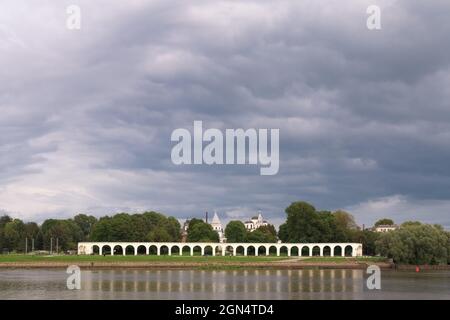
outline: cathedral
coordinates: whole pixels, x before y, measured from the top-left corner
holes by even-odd
[[[210,224],[212,226],[213,230],[217,232],[219,236],[219,239],[220,243],[226,242],[226,239],[224,234],[224,230],[222,226],[221,222],[217,214],[217,212],[214,212],[214,215],[212,220]]]
[[[258,214],[258,216],[254,216],[249,220],[244,223],[245,226],[248,231],[252,232],[262,226],[267,226],[268,224],[268,223],[265,219],[264,221],[261,212],[262,211],[259,211]]]

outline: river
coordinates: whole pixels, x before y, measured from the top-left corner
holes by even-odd
[[[132,269],[121,270],[113,269],[81,271],[81,290],[68,290],[66,282],[68,275],[63,269],[1,269],[0,274],[0,299],[226,299],[253,299],[260,300],[283,299],[450,299],[450,271],[427,271],[417,272],[387,270],[381,272],[381,290],[368,290],[364,284],[366,283],[364,270],[345,270],[339,269],[315,270],[229,270],[221,271],[187,270],[154,270]]]

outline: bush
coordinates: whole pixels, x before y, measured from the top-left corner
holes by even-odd
[[[441,226],[416,223],[409,223],[401,226],[399,229],[382,234],[376,242],[376,249],[379,254],[393,259],[395,263],[416,264],[447,264],[449,261],[449,254],[450,244],[448,232],[444,231]]]

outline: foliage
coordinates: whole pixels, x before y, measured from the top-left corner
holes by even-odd
[[[174,217],[168,217],[156,212],[143,212],[145,213],[132,215],[125,213],[117,214],[111,217],[107,216],[100,218],[96,224],[94,224],[90,238],[93,241],[141,241],[145,240],[150,241],[166,241],[175,242],[180,240],[180,224]]]
[[[247,231],[244,224],[240,221],[230,221],[227,225],[225,229],[225,235],[227,239],[227,242],[233,243],[240,242],[246,242],[247,240]]]
[[[269,243],[276,242],[277,238],[275,234],[274,234],[269,226],[262,226],[252,232],[249,232],[247,238],[248,242],[257,243]]]
[[[318,242],[321,235],[319,218],[314,207],[308,203],[304,202],[293,202],[285,211],[287,214],[287,218],[286,222],[287,228],[287,237],[286,242]]]
[[[379,238],[381,234],[367,229],[365,230],[354,230],[350,232],[350,237],[349,241],[353,242],[362,243],[363,247],[363,255],[375,255],[376,253],[376,242]]]
[[[52,219],[48,219],[44,221],[41,227],[42,236],[43,244],[43,249],[46,250],[58,251],[73,250],[77,248],[77,243],[83,240],[83,233],[80,227],[71,219],[63,220]]]
[[[188,230],[189,232],[189,229],[194,227],[196,224],[201,223],[205,223],[202,219],[194,218],[189,221]]]
[[[345,211],[341,210],[338,210],[333,213],[336,219],[336,223],[339,228],[344,229],[353,230],[358,229],[358,227],[353,216],[349,213]]]
[[[337,211],[334,213],[327,211],[317,211],[311,204],[304,202],[294,202],[286,209],[287,217],[286,223],[280,226],[279,237],[283,242],[344,242],[349,240],[352,236],[352,234],[357,228],[354,218],[349,214],[343,211]]]
[[[89,237],[91,233],[93,227],[97,221],[97,219],[93,216],[89,216],[85,214],[79,214],[74,217],[74,222],[78,225],[81,230],[83,234],[83,241],[89,241]]]
[[[382,234],[376,244],[377,252],[384,256],[391,258],[397,263],[416,264],[445,264],[449,262],[449,237],[448,232],[444,231],[441,226],[432,225],[417,223],[408,223],[403,225],[399,229]]]
[[[287,225],[288,224],[284,223],[280,225],[278,233],[278,238],[283,242],[288,242],[289,237]]]
[[[23,251],[25,246],[25,241],[24,237],[25,233],[25,224],[19,219],[15,219],[9,222],[4,225],[3,232],[3,246],[11,251]]]
[[[373,225],[376,227],[382,225],[394,225],[394,221],[392,219],[384,218],[379,220]]]
[[[189,226],[188,234],[187,239],[188,242],[219,242],[219,236],[217,232],[213,230],[212,226],[202,221],[200,222],[195,223],[193,227]]]

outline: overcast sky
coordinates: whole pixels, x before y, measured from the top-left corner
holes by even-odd
[[[0,211],[28,221],[70,217],[81,212],[99,216],[121,212],[159,211],[179,218],[202,217],[205,211],[217,210],[222,220],[246,219],[260,209],[269,221],[277,225],[285,220],[284,209],[293,201],[306,200],[321,210],[345,209],[352,213],[359,224],[372,225],[378,218],[389,217],[398,222],[413,220],[450,225],[450,0],[362,0],[200,1],[88,0],[54,1],[2,0],[0,6]],[[260,176],[256,166],[177,166],[171,163],[171,132],[178,127],[192,129],[194,120],[201,120],[206,128],[280,128],[280,169],[276,176]],[[68,30],[66,7],[72,3],[81,7],[81,30]],[[368,30],[366,8],[373,3],[381,7],[381,30]]]

